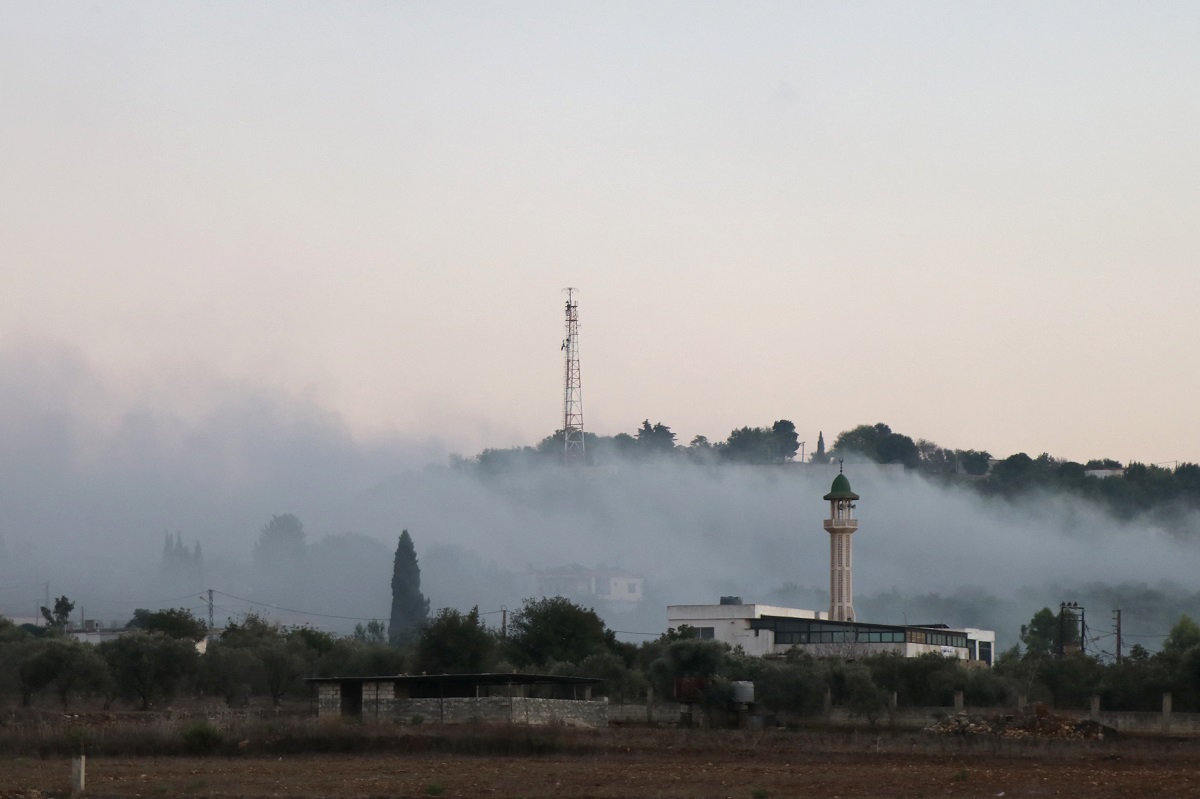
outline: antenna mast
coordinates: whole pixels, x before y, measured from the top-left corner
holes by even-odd
[[[564,458],[567,463],[583,461],[585,454],[578,340],[578,304],[573,298],[574,288],[566,288],[567,297],[565,315],[565,329],[566,337],[562,345],[562,349],[565,355],[565,371],[563,412]]]

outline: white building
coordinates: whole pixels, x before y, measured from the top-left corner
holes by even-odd
[[[848,479],[839,471],[824,499],[830,502],[830,514],[823,524],[830,537],[830,604],[828,613],[742,602],[741,597],[724,597],[718,605],[674,605],[668,607],[668,625],[674,629],[686,625],[696,629],[699,637],[742,647],[746,653],[755,656],[780,655],[797,646],[814,655],[850,658],[889,652],[911,657],[932,653],[991,664],[995,647],[995,631],[966,628],[956,629],[943,625],[891,625],[859,623],[853,609],[853,563],[851,537],[859,527],[853,513],[859,496],[851,490]]]
[[[967,628],[955,629],[942,625],[886,625],[831,620],[828,613],[752,603],[741,603],[739,598],[725,598],[724,603],[713,605],[674,605],[668,607],[668,626],[677,629],[684,625],[694,628],[701,639],[714,640],[741,647],[750,656],[783,655],[795,646],[816,656],[851,658],[890,652],[910,657],[933,653],[991,665],[995,646],[995,631]]]
[[[534,575],[536,593],[545,596],[563,596],[578,601],[604,601],[621,605],[639,603],[644,597],[645,577],[615,568],[605,568],[591,569],[576,565],[538,571]]]

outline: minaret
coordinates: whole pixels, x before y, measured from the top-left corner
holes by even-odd
[[[851,490],[849,482],[839,467],[839,473],[832,483],[831,491],[823,497],[830,502],[830,517],[824,521],[824,528],[830,535],[831,552],[830,575],[830,604],[829,619],[836,621],[855,621],[852,599],[853,590],[852,573],[852,535],[857,529],[858,523],[854,516],[855,501],[860,497]]]

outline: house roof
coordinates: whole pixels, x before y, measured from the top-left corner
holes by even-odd
[[[562,685],[597,684],[603,682],[599,678],[553,675],[506,673],[476,673],[478,674],[398,675],[364,676],[354,677],[322,677],[306,678],[307,682],[317,683],[378,682],[391,682],[399,684],[446,685],[450,684],[465,685],[537,685],[541,684]]]

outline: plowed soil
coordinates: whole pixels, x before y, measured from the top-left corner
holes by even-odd
[[[593,746],[590,754],[501,757],[442,753],[142,758],[88,758],[86,795],[100,797],[206,796],[211,797],[606,797],[650,797],[764,799],[771,797],[1077,797],[1127,799],[1138,797],[1200,797],[1200,742],[1148,740],[1093,742],[1004,742],[903,735],[726,732],[621,729],[569,733],[571,743]],[[69,759],[0,758],[0,798],[65,795],[69,785]]]

